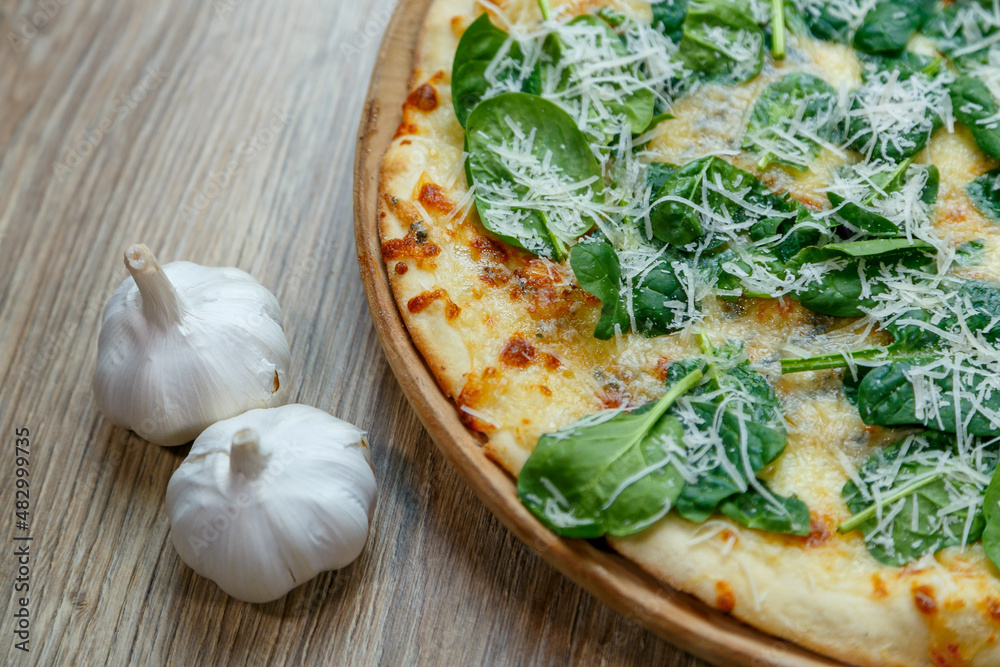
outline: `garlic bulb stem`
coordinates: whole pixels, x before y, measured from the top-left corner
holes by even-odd
[[[240,474],[244,475],[248,480],[256,480],[265,469],[269,456],[261,454],[259,448],[259,438],[257,432],[251,428],[244,428],[235,433],[233,437],[230,454],[230,471],[233,476]]]
[[[136,283],[142,297],[143,313],[148,320],[163,328],[180,323],[186,309],[182,298],[161,268],[152,252],[143,244],[134,244],[125,251],[124,262]]]

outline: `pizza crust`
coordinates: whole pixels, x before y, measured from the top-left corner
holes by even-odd
[[[696,342],[680,335],[600,341],[591,336],[601,304],[580,290],[568,269],[491,240],[474,213],[461,163],[464,133],[451,108],[449,83],[452,58],[462,32],[481,11],[474,0],[437,0],[427,13],[402,123],[382,165],[379,214],[383,253],[394,294],[410,334],[445,393],[453,399],[465,424],[484,436],[486,452],[516,477],[539,436],[603,408],[648,400],[662,392],[664,362],[697,354]],[[886,435],[862,424],[854,409],[835,396],[836,377],[833,372],[797,374],[776,382],[791,425],[788,450],[764,475],[777,493],[797,493],[812,510],[813,532],[805,539],[753,531],[717,517],[699,526],[670,515],[639,535],[608,540],[615,549],[664,581],[764,631],[851,663],[863,665],[1000,665],[1000,591],[996,571],[977,544],[964,550],[947,549],[901,569],[883,566],[870,557],[857,533],[839,536],[834,528],[847,514],[838,498],[847,476],[842,463],[858,465]],[[723,337],[744,339],[751,357],[778,379],[775,364],[785,339],[807,340],[830,323],[792,302],[746,300],[741,312],[711,298],[703,305]],[[958,235],[986,239],[990,249],[999,241],[964,197],[964,183],[983,170],[969,151],[970,137],[940,133],[923,156],[941,166],[943,179],[941,213]],[[499,3],[511,17],[536,21],[535,4],[517,0]],[[842,53],[830,53],[822,60],[847,80],[858,75]],[[811,192],[810,182],[778,171],[781,188]],[[979,278],[1000,276],[1000,260],[976,268]],[[670,157],[671,137],[665,136],[651,144]],[[575,9],[583,12],[596,3],[577,3]],[[793,399],[807,389],[810,399]]]

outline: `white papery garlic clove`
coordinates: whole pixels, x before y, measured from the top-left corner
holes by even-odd
[[[146,245],[133,245],[125,252],[125,263],[131,275],[114,291],[104,311],[93,387],[98,407],[113,423],[132,430],[155,445],[175,446],[192,440],[212,423],[253,409],[284,405],[288,394],[286,378],[291,353],[281,325],[281,310],[274,295],[245,272],[231,267],[207,267],[187,262],[173,262],[161,267]]]
[[[248,602],[267,602],[280,597],[324,571],[338,569],[352,562],[364,548],[378,492],[369,452],[361,430],[312,407],[296,404],[267,410],[255,410],[209,427],[197,438],[190,453],[172,477],[167,487],[166,508],[170,519],[171,539],[181,558],[199,574],[216,582],[229,595]]]

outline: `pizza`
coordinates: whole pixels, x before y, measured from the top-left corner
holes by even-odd
[[[861,665],[1000,665],[1000,256],[1000,5],[994,0],[785,0],[566,0],[434,0],[426,16],[401,123],[382,164],[378,213],[383,259],[408,332],[465,425],[480,436],[486,454],[515,477],[523,504],[547,527],[565,537],[599,539],[658,578],[759,629],[846,662]]]

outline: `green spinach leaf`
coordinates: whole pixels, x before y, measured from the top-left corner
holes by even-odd
[[[573,247],[570,257],[570,263],[578,282],[583,289],[602,301],[602,311],[594,332],[594,337],[603,340],[611,339],[617,330],[623,333],[629,330],[630,324],[628,313],[621,299],[621,271],[619,259],[612,246],[608,241],[595,235],[584,240]]]
[[[1000,224],[1000,168],[984,173],[967,186],[966,191],[976,208],[985,216],[989,218],[995,223]]]
[[[475,188],[477,210],[485,228],[506,242],[539,255],[562,260],[567,256],[567,247],[596,223],[586,210],[603,199],[603,182],[601,168],[585,137],[568,114],[552,102],[524,93],[505,93],[481,102],[468,117],[465,140],[467,178]]]
[[[786,497],[771,493],[769,499],[756,490],[751,490],[723,501],[719,508],[720,513],[733,519],[750,528],[772,532],[805,536],[809,534],[811,527],[811,522],[808,506],[796,496]],[[778,508],[774,507],[777,502]]]
[[[913,165],[911,159],[896,165],[886,164],[885,168],[865,176],[859,176],[856,167],[846,166],[838,169],[835,181],[827,191],[831,203],[839,209],[836,216],[856,229],[874,235],[898,235],[904,231],[899,223],[905,222],[905,216],[916,211],[910,200],[904,193],[908,190],[919,189],[919,195],[912,193],[918,201],[928,208],[921,214],[929,217],[931,207],[936,203],[941,175],[935,166]],[[871,171],[871,165],[865,165],[865,169]]]
[[[702,223],[709,211],[731,220],[747,232],[752,239],[759,240],[773,236],[784,224],[793,222],[798,212],[795,205],[772,192],[751,174],[731,165],[716,156],[707,156],[685,164],[667,178],[655,195],[650,217],[654,237],[676,247],[682,247],[699,238],[707,231]]]
[[[661,0],[651,4],[652,16],[651,25],[669,38],[678,43],[683,36],[681,31],[688,9],[689,0]]]
[[[865,78],[861,87],[853,92],[848,112],[846,141],[853,148],[864,154],[867,158],[898,162],[915,155],[927,145],[935,132],[943,126],[943,120],[940,111],[946,103],[948,90],[944,76],[931,77],[923,73],[916,73],[903,78],[898,71],[877,70]]]
[[[956,249],[956,263],[961,266],[976,266],[981,264],[985,258],[985,251],[986,245],[984,240],[980,239],[976,239],[959,245]],[[1000,201],[997,202],[997,217],[993,220],[1000,223]]]
[[[852,40],[859,21],[847,3],[811,0],[785,0],[784,5],[786,22],[792,32],[798,35],[811,35],[817,39],[841,43],[848,43]]]
[[[936,0],[882,0],[866,14],[864,20],[854,36],[854,47],[863,52],[880,54],[901,52],[907,45],[915,33],[932,15],[936,4]]]
[[[683,434],[678,420],[663,415],[676,399],[688,391],[701,377],[700,370],[693,370],[672,387],[662,398],[631,413],[620,413],[604,421],[587,418],[555,433],[543,435],[518,476],[517,484],[522,503],[555,533],[571,537],[595,538],[605,534],[629,535],[649,526],[668,512],[684,483],[671,458]]]
[[[960,428],[967,433],[980,436],[1000,436],[1000,424],[994,424],[989,415],[1000,411],[1000,392],[993,387],[992,374],[969,363],[959,363],[957,371],[941,357],[928,356],[923,360],[893,361],[886,365],[876,367],[867,373],[858,386],[857,403],[861,418],[866,424],[886,426],[921,425],[954,434]],[[926,398],[918,400],[917,385]],[[959,397],[957,410],[955,404],[956,393]],[[977,402],[986,412],[977,408]],[[936,394],[936,399],[929,397]]]
[[[706,372],[705,380],[674,405],[670,412],[684,427],[687,456],[686,464],[697,479],[687,484],[676,501],[677,511],[686,519],[697,522],[705,521],[725,500],[738,495],[759,492],[754,486],[766,489],[761,482],[751,479],[785,450],[786,437],[779,410],[779,403],[769,383],[745,361],[735,365],[722,359],[723,363],[710,365]],[[673,363],[668,369],[667,384],[689,370],[695,361]],[[762,498],[776,515],[789,518],[782,507],[791,507]]]
[[[803,306],[819,313],[842,317],[856,317],[864,314],[862,308],[871,308],[874,304],[873,296],[884,294],[888,287],[873,278],[884,272],[892,273],[899,264],[913,268],[929,266],[935,261],[927,252],[933,247],[922,241],[911,242],[905,239],[887,239],[834,244],[803,249],[785,265],[794,276],[815,275],[815,280],[793,294]],[[868,277],[869,296],[862,296],[865,292],[862,275]]]
[[[691,0],[682,26],[683,36],[680,45],[679,54],[686,67],[708,81],[732,84],[744,82],[756,76],[762,68],[764,36],[754,17],[749,0]]]
[[[674,321],[676,306],[687,302],[687,294],[684,284],[677,274],[674,264],[685,261],[676,253],[667,248],[659,259],[649,268],[636,277],[632,286],[632,306],[638,332],[648,337],[655,337],[675,331],[680,327]]]
[[[572,19],[564,28],[547,36],[542,48],[545,55],[541,67],[541,86],[543,95],[563,107],[577,120],[577,124],[604,146],[618,133],[622,121],[635,133],[643,132],[650,124],[654,116],[655,93],[643,84],[645,78],[636,62],[626,67],[628,83],[610,73],[622,70],[622,66],[616,63],[626,62],[631,58],[625,44],[608,23],[598,16],[586,14]]]
[[[961,72],[967,72],[990,63],[991,53],[995,53],[997,46],[995,36],[1000,27],[994,12],[993,0],[957,0],[947,3],[928,20],[922,31],[925,35],[934,40],[938,49],[949,58]]]
[[[982,538],[982,545],[988,557],[993,564],[1000,568],[1000,472],[994,471],[991,481],[985,492],[983,511],[985,526]]]
[[[581,288],[602,300],[602,312],[594,333],[595,338],[606,340],[612,338],[616,332],[627,333],[632,327],[626,303],[626,297],[630,302],[637,332],[649,337],[661,336],[679,328],[674,321],[674,305],[687,302],[687,295],[683,284],[677,275],[674,263],[686,261],[670,249],[663,249],[655,262],[634,276],[623,276],[620,261],[612,245],[600,236],[594,235],[575,245],[571,251],[570,262]]]
[[[709,462],[708,469],[697,471],[697,482],[686,484],[676,502],[677,511],[683,518],[696,522],[705,521],[727,498],[747,491],[749,480],[783,452],[786,444],[786,436],[783,429],[752,421],[735,410],[728,409],[719,402],[692,400],[674,411],[685,428],[685,433],[689,439],[692,433],[702,433],[701,450],[709,446],[715,451],[705,457]]]
[[[930,431],[909,437],[899,443],[878,451],[861,468],[858,475],[861,488],[852,481],[845,485],[842,495],[853,516],[839,527],[840,532],[863,531],[869,552],[879,561],[889,565],[899,566],[946,547],[972,543],[982,536],[985,524],[980,505],[984,488],[996,463],[996,454],[980,449],[980,459],[958,451],[954,437]]]
[[[956,120],[966,125],[970,130],[979,148],[990,157],[1000,158],[1000,105],[988,86],[979,78],[970,74],[965,74],[957,79],[950,87],[950,94]]]
[[[512,90],[534,93],[540,92],[540,84],[537,71],[531,63],[526,63],[525,56],[521,45],[491,23],[488,14],[484,13],[470,25],[463,35],[456,50],[452,71],[451,85],[453,105],[459,122],[464,126],[470,113],[481,100],[489,94]]]
[[[757,167],[765,169],[774,162],[806,172],[810,163],[818,156],[821,146],[817,139],[832,141],[837,133],[837,95],[833,87],[819,78],[805,73],[792,73],[767,86],[754,106],[743,144],[744,150],[753,150],[762,156]]]

